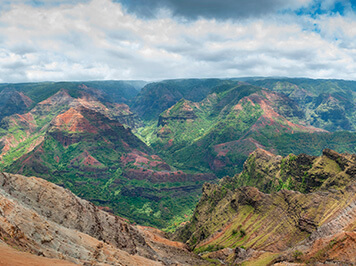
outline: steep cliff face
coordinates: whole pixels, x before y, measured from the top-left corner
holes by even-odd
[[[231,263],[240,263],[244,261],[252,263],[268,263],[285,261],[296,262],[352,262],[352,253],[354,255],[353,232],[356,221],[355,195],[356,189],[355,177],[356,155],[340,154],[330,150],[324,150],[323,155],[319,157],[315,157],[303,155],[295,156],[291,155],[285,158],[277,156],[262,150],[258,150],[252,154],[245,164],[243,173],[233,178],[225,178],[218,184],[206,184],[203,188],[203,195],[190,222],[176,233],[176,238],[187,242],[197,253],[205,253],[205,257],[212,259],[222,259]],[[254,185],[271,194],[266,194],[254,187],[247,187],[243,185]],[[299,189],[303,193],[285,189]],[[289,181],[283,178],[288,177]]]
[[[103,178],[109,174],[104,172],[107,168],[108,158],[102,157],[109,153],[116,153],[116,158],[111,158],[111,160],[119,159],[122,152],[126,152],[136,148],[144,152],[148,152],[151,150],[120,123],[116,120],[111,119],[100,112],[80,105],[76,105],[73,107],[68,107],[68,110],[55,116],[49,124],[47,129],[43,133],[44,139],[32,152],[25,154],[9,166],[11,170],[19,173],[38,174],[43,176],[54,171],[62,172],[57,166],[60,164],[67,166],[76,167],[92,166],[96,169],[90,169],[97,173],[102,173]],[[98,161],[96,157],[102,158],[103,164]],[[72,145],[76,146],[69,149],[68,149]],[[97,153],[94,158],[93,153]],[[68,168],[63,171],[68,172]],[[104,146],[100,147],[101,143]],[[86,172],[83,167],[83,172]]]
[[[189,253],[184,245],[165,239],[160,231],[152,232],[141,227],[137,228],[132,226],[123,219],[100,210],[92,204],[77,197],[68,190],[57,186],[39,178],[0,173],[0,239],[11,246],[16,246],[23,251],[27,251],[40,256],[51,258],[64,259],[76,263],[93,263],[115,265],[169,265],[177,263],[183,265],[202,264],[199,258]],[[172,256],[167,255],[172,251]]]

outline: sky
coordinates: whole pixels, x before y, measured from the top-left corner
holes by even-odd
[[[329,78],[356,80],[356,0],[170,0],[7,0],[0,0],[0,83],[51,81],[120,80],[138,79],[147,81],[177,78],[203,78],[214,77],[221,78],[255,76],[263,76]]]

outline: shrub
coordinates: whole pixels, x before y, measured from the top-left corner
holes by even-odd
[[[301,251],[297,250],[295,250],[293,254],[294,259],[296,260],[300,260],[303,255],[303,253]]]

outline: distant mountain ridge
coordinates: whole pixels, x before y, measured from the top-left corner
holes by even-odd
[[[161,112],[169,108],[183,98],[193,101],[199,101],[205,98],[211,91],[211,89],[226,82],[224,80],[216,79],[178,79],[176,80],[168,80],[147,84],[134,99],[132,106],[133,110],[146,120],[155,120]]]

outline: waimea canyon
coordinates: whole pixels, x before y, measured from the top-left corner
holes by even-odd
[[[51,82],[18,84],[0,84],[1,101],[0,146],[0,265],[274,265],[298,265],[315,264],[354,265],[355,261],[355,181],[356,175],[355,134],[356,83],[336,80],[280,79],[180,79],[149,83],[140,81]]]

